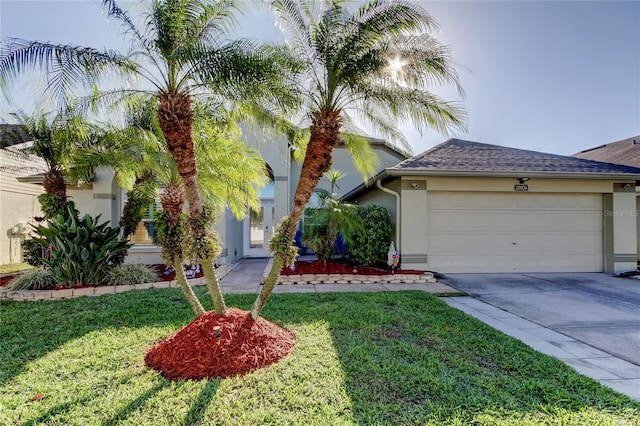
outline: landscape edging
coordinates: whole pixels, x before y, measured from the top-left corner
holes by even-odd
[[[313,284],[362,284],[373,283],[388,284],[411,283],[424,284],[437,282],[433,273],[427,272],[420,274],[392,274],[370,275],[348,274],[303,274],[281,275],[278,277],[277,284],[282,285]],[[271,269],[273,262],[273,258],[271,258],[266,265],[263,275],[261,283],[263,283]]]
[[[143,290],[155,288],[179,288],[175,279],[171,281],[163,281],[131,285],[115,286],[102,286],[92,287],[72,288],[57,290],[11,290],[4,287],[0,287],[0,299],[4,300],[23,301],[50,300],[61,300],[87,296],[94,297],[109,294],[121,293],[133,290]],[[219,281],[230,272],[235,265],[220,265],[216,270],[216,274]],[[201,286],[206,284],[203,278],[188,279],[190,286]]]

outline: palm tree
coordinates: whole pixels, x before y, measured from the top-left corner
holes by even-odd
[[[77,150],[92,143],[96,133],[96,128],[88,123],[80,116],[69,112],[56,114],[40,112],[29,115],[22,111],[12,114],[30,139],[31,144],[27,147],[20,150],[11,150],[15,155],[20,156],[36,155],[43,159],[46,165],[43,183],[45,193],[38,197],[45,219],[51,219],[59,215],[66,216],[75,209],[73,202],[68,199],[66,189],[65,175],[73,165],[72,159]]]
[[[356,235],[362,235],[365,231],[363,223],[357,212],[357,206],[341,202],[334,190],[339,188],[338,182],[347,174],[339,170],[329,169],[324,174],[323,178],[329,182],[331,190],[316,189],[315,193],[318,203],[316,207],[306,209],[302,240],[305,245],[311,248],[319,259],[325,263],[333,258],[333,254],[339,233],[348,244]]]
[[[206,228],[211,225],[212,213],[207,210],[199,191],[196,155],[193,133],[193,100],[199,98],[216,107],[243,104],[250,104],[267,115],[274,107],[296,102],[294,98],[285,94],[279,78],[283,73],[279,66],[290,64],[283,60],[273,60],[268,56],[276,51],[246,40],[223,41],[242,2],[234,0],[155,0],[150,2],[143,27],[138,28],[130,15],[118,6],[116,0],[101,0],[107,16],[118,20],[131,40],[132,50],[128,56],[112,51],[99,51],[93,48],[9,39],[3,48],[0,60],[0,86],[4,86],[26,70],[37,68],[45,70],[49,83],[48,88],[62,104],[66,103],[71,91],[100,83],[104,76],[118,77],[110,82],[118,88],[107,93],[98,92],[102,100],[121,99],[134,92],[142,91],[154,95],[158,101],[158,121],[168,148],[182,178],[185,197],[189,205],[191,231],[197,246],[197,255],[205,265],[214,262],[214,250],[207,238]],[[215,274],[210,274],[211,268],[207,268],[205,274],[208,288],[213,298],[216,312],[222,315],[226,310]],[[147,82],[147,88],[122,88],[122,72]]]
[[[127,126],[123,128],[109,128],[101,139],[101,143],[92,145],[77,152],[72,170],[83,171],[85,179],[93,175],[98,167],[107,166],[115,170],[120,186],[128,190],[128,197],[124,207],[121,225],[126,227],[124,234],[131,234],[142,217],[142,210],[154,201],[161,186],[162,217],[157,219],[159,241],[165,263],[174,268],[178,282],[197,317],[205,312],[202,305],[187,282],[182,265],[183,261],[196,256],[193,238],[183,235],[188,223],[183,217],[185,197],[184,182],[171,155],[167,154],[156,114],[157,103],[155,98],[132,99],[127,109]],[[220,215],[227,206],[238,219],[243,219],[249,206],[256,207],[259,203],[259,187],[266,183],[265,163],[258,153],[243,142],[239,128],[233,122],[233,112],[219,111],[214,115],[209,111],[196,110],[193,133],[197,157],[200,163],[197,179],[205,200],[206,208],[215,215]],[[219,253],[219,237],[211,227],[207,227],[207,239],[211,244],[212,256],[217,257]],[[212,263],[206,262],[202,264],[204,273],[214,274]],[[224,305],[224,300],[217,300],[218,305]]]
[[[274,0],[271,4],[281,28],[285,31],[291,45],[301,64],[300,77],[292,82],[299,91],[309,123],[309,140],[290,214],[279,226],[270,245],[274,255],[273,266],[251,310],[252,318],[257,318],[273,290],[278,276],[284,266],[295,261],[295,253],[290,247],[305,207],[322,175],[330,166],[332,149],[340,141],[341,133],[354,125],[354,118],[379,132],[390,141],[406,143],[397,125],[410,120],[420,130],[430,127],[445,133],[464,126],[464,112],[458,105],[444,101],[428,91],[434,83],[455,85],[463,95],[457,74],[450,64],[448,49],[430,36],[429,31],[436,27],[435,21],[420,5],[402,0],[371,0],[352,12],[346,7],[344,0],[333,0],[313,3],[303,0]]]

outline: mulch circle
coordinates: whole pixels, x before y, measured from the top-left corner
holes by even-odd
[[[209,312],[199,317],[184,327],[150,348],[145,355],[145,365],[160,372],[166,378],[172,380],[188,379],[197,380],[209,378],[221,378],[242,375],[279,361],[291,351],[295,343],[295,337],[293,333],[262,318],[253,321],[249,312],[230,307],[224,315],[219,315],[214,312]],[[218,326],[219,337],[215,337]]]

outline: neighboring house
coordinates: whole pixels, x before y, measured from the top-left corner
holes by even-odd
[[[640,168],[454,139],[450,140],[385,170],[374,179],[377,185],[361,186],[345,196],[345,200],[383,204],[391,210],[398,229],[396,245],[400,250],[403,267],[430,270],[445,273],[476,272],[615,272],[635,270],[637,266],[636,216],[619,213],[636,211],[636,183],[640,178]]]
[[[640,135],[582,151],[573,155],[573,157],[605,162],[625,165],[635,167],[640,167]],[[626,213],[636,217],[637,229],[637,244],[640,248],[640,184],[636,188],[636,206],[635,211],[628,212]],[[640,250],[639,248],[638,259],[640,262]]]
[[[225,212],[215,227],[221,235],[223,252],[217,260],[218,263],[231,263],[243,257],[269,257],[268,242],[272,235],[274,226],[278,224],[283,217],[289,213],[299,176],[300,165],[291,159],[291,152],[284,138],[272,138],[255,131],[244,129],[245,136],[251,146],[259,151],[267,165],[271,181],[261,192],[261,207],[259,211],[250,211],[245,220],[239,221],[229,212]],[[79,188],[75,187],[67,187],[67,194],[75,203],[81,214],[102,215],[100,220],[107,220],[114,224],[118,223],[127,192],[118,186],[113,170],[100,169],[92,181]],[[153,211],[160,211],[159,203],[150,207],[149,213],[143,221],[145,226],[131,238],[135,244],[129,251],[128,262],[161,263],[160,250],[154,243]],[[333,152],[333,168],[345,172],[346,176],[340,183],[339,193],[343,194],[362,183],[364,179],[356,170],[350,155],[346,152],[343,145],[338,145]],[[379,139],[370,139],[371,145],[380,159],[380,170],[395,165],[409,156],[405,153]],[[321,182],[319,187],[329,189],[327,182]],[[33,181],[38,181],[38,176],[27,178]]]
[[[21,241],[32,231],[30,224],[35,216],[42,216],[37,196],[45,192],[42,186],[26,182],[19,182],[17,178],[44,171],[46,166],[43,160],[33,155],[26,157],[15,153],[31,142],[17,144],[9,143],[12,147],[0,149],[0,264],[18,263],[22,261]],[[0,143],[5,140],[0,138]]]

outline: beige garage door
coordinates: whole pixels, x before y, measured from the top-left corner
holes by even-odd
[[[429,192],[428,198],[427,227],[428,231],[427,248],[429,265],[432,270],[445,273],[462,272],[599,272],[603,270],[602,194],[469,193]]]

